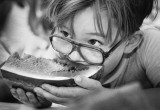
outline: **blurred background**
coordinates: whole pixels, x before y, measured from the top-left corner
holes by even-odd
[[[50,59],[54,58],[54,52],[51,46],[48,37],[49,39],[50,32],[52,28],[50,24],[49,23],[47,16],[46,18],[46,13],[48,5],[51,0],[0,0],[0,67],[2,66],[5,61],[9,56],[15,52],[17,52],[21,55],[25,54],[24,53],[33,55],[37,57],[41,57],[50,58]],[[9,89],[5,84],[1,78],[0,79],[0,101],[5,102],[12,102],[17,101],[11,95]]]
[[[153,26],[159,29],[160,29],[160,0],[158,0],[158,7],[154,6],[154,7],[152,11],[152,12],[149,17],[144,20],[144,25],[146,25],[146,24],[150,26]]]

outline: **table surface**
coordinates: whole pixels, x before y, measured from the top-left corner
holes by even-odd
[[[0,102],[0,110],[58,110],[59,107],[56,105],[56,106],[52,104],[52,107],[43,109],[38,109],[24,105],[25,104],[11,103]]]

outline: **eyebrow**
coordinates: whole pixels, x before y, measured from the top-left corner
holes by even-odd
[[[85,33],[87,34],[95,36],[98,36],[104,38],[104,35],[100,33],[95,32],[91,32],[89,33]]]
[[[69,32],[70,30],[70,28],[65,25],[61,25],[60,28],[64,28],[68,30]]]
[[[69,30],[70,28],[64,25],[62,25],[61,28],[65,28]]]
[[[85,33],[93,36],[98,36],[102,38],[104,38],[104,35],[100,33],[96,32],[87,32],[89,33]],[[69,32],[70,30],[70,28],[65,25],[62,25],[61,28],[66,28]]]

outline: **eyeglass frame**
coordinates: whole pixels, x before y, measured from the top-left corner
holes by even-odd
[[[117,43],[113,46],[111,47],[109,51],[105,52],[101,48],[95,47],[85,44],[77,42],[68,38],[57,35],[51,35],[49,38],[51,44],[53,49],[56,51],[61,53],[65,55],[66,56],[70,55],[75,49],[76,48],[81,57],[89,64],[92,65],[103,65],[104,62],[106,58],[108,58],[115,49],[116,49],[122,44],[123,40],[118,41],[118,43]],[[82,54],[80,50],[80,47],[85,47],[90,48],[94,50],[99,51],[102,55],[103,59],[101,63],[93,63],[87,60]],[[71,52],[67,54],[61,52],[54,48],[53,43],[52,44],[53,37],[57,37],[69,42],[70,43],[71,43],[73,47],[72,48]]]

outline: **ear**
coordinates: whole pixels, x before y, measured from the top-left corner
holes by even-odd
[[[143,36],[142,33],[137,33],[133,35],[128,39],[128,42],[124,51],[124,53],[128,54],[132,52],[139,46],[140,46],[143,40]]]

